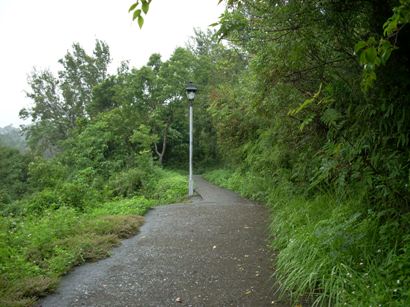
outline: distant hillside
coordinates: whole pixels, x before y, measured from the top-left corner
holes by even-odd
[[[5,127],[0,127],[0,145],[2,145],[20,150],[21,151],[25,151],[27,148],[27,144],[24,136],[19,128],[16,128],[11,125],[9,125]]]

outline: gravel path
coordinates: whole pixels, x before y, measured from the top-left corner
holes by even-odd
[[[264,207],[241,198],[237,194],[217,187],[207,182],[200,177],[195,177],[195,185],[203,199],[195,199],[192,204],[179,204],[157,207],[148,213],[139,234],[132,238],[124,241],[122,245],[114,250],[111,257],[97,262],[80,266],[63,278],[56,293],[39,302],[39,306],[47,307],[80,306],[228,306],[290,306],[284,302],[278,301],[273,294],[272,281],[271,255],[266,245],[268,212]]]

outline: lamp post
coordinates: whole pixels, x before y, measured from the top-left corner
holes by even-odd
[[[189,196],[193,196],[193,187],[192,168],[193,146],[193,100],[194,100],[197,89],[197,88],[191,81],[187,84],[186,89],[186,91],[187,97],[189,101],[189,175],[188,194]]]

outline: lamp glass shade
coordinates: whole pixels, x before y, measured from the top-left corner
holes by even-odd
[[[191,91],[188,92],[187,90],[187,96],[189,100],[194,100],[195,96],[195,92]]]

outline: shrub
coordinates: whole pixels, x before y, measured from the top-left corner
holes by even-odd
[[[57,193],[53,190],[49,188],[44,189],[44,190],[37,192],[33,194],[22,202],[22,206],[24,207],[26,214],[31,214],[38,215],[48,209],[55,209],[61,207],[61,202],[59,197]]]
[[[137,168],[133,168],[116,174],[111,177],[109,183],[109,187],[112,192],[114,196],[128,197],[136,194],[143,185],[144,179],[148,175],[143,171]]]
[[[100,199],[97,192],[89,186],[85,184],[79,180],[68,182],[63,183],[55,192],[58,193],[61,203],[67,206],[75,208],[83,211],[86,207],[95,205]]]
[[[149,197],[156,200],[161,204],[173,203],[180,201],[186,197],[188,184],[187,178],[177,173],[168,171],[162,171],[160,179],[153,183],[151,183],[150,188],[146,192]]]

